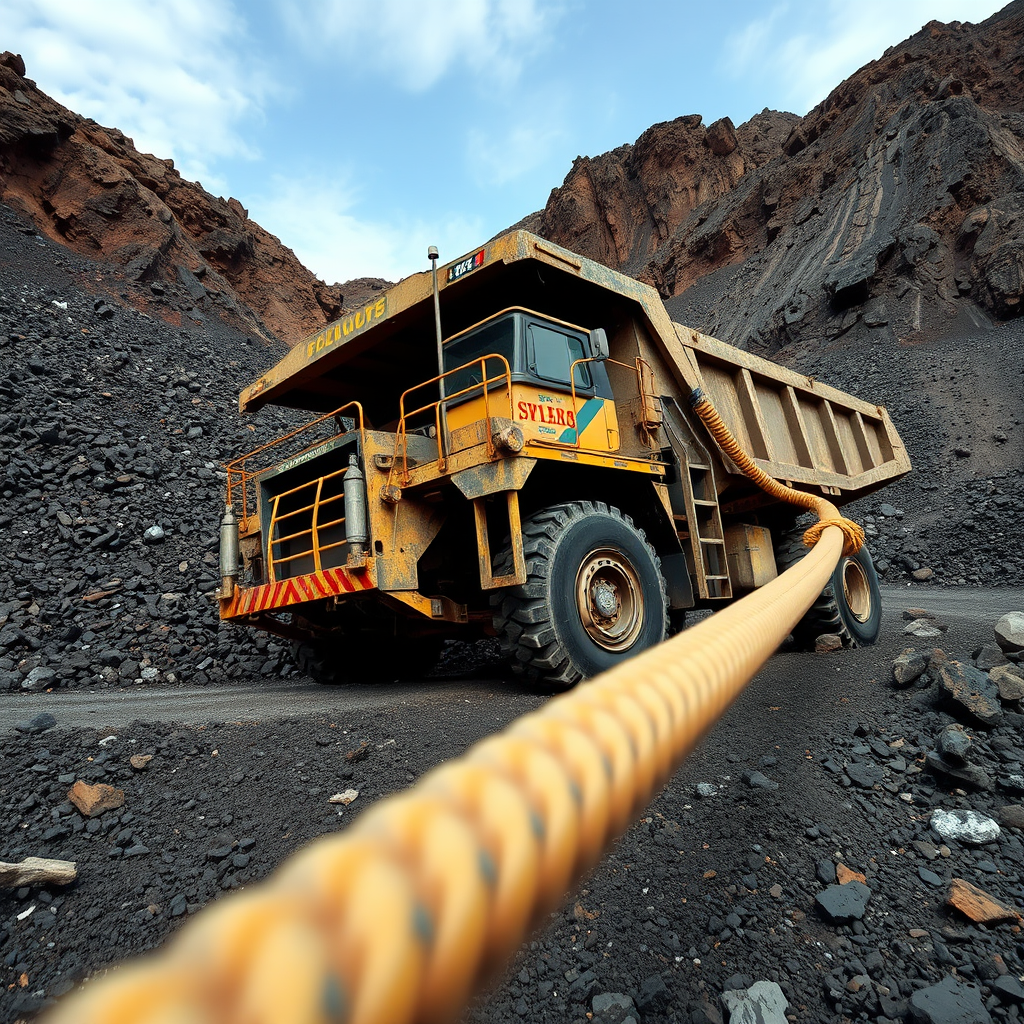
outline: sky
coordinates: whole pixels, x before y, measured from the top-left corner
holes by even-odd
[[[139,150],[172,159],[181,173],[217,195],[237,197],[253,218],[294,250],[306,266],[330,283],[369,275],[395,280],[427,267],[426,246],[437,245],[445,264],[542,206],[579,155],[593,156],[630,142],[655,123],[698,112],[707,124],[727,115],[738,125],[766,107],[805,114],[846,77],[932,20],[980,22],[1003,6],[1002,0],[718,0],[183,0],[0,0],[0,48],[20,52],[39,87],[78,113],[130,135]]]

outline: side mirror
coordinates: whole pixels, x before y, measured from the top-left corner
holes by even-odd
[[[609,343],[606,331],[602,328],[597,328],[590,331],[590,345],[592,357],[597,360],[605,360],[609,358]]]

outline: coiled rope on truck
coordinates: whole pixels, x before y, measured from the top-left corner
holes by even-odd
[[[855,522],[842,516],[835,507],[827,500],[782,484],[763,471],[742,448],[731,433],[710,401],[698,387],[690,395],[691,406],[726,455],[730,458],[740,471],[767,493],[781,500],[807,509],[816,513],[820,519],[805,531],[803,538],[807,547],[813,547],[826,527],[832,525],[837,526],[845,536],[843,555],[852,555],[863,545],[865,538],[863,528]]]
[[[92,982],[57,1006],[46,1024],[397,1024],[451,1021],[474,989],[498,971],[527,935],[558,907],[570,885],[595,866],[608,843],[621,834],[730,704],[823,590],[848,540],[837,509],[824,499],[814,499],[813,509],[827,517],[813,550],[785,574],[692,628],[556,699],[426,776],[409,791],[381,801],[365,812],[344,833],[319,840],[291,858],[265,883],[219,901],[188,924],[159,952]]]

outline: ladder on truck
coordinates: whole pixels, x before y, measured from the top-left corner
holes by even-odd
[[[690,426],[685,414],[674,398],[662,397],[662,403],[668,414],[664,422],[679,465],[679,479],[669,489],[675,527],[681,541],[688,541],[699,596],[703,599],[720,600],[733,598],[732,587],[729,575],[721,513],[710,455]]]

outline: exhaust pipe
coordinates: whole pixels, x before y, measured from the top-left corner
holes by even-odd
[[[230,599],[233,595],[238,573],[239,559],[239,544],[238,521],[231,505],[227,503],[220,525],[220,555],[221,587],[217,596],[222,600]]]
[[[441,428],[441,458],[446,458],[450,448],[450,438],[447,423],[446,393],[444,377],[443,338],[441,321],[437,267],[439,252],[436,246],[428,246],[428,258],[431,263],[432,285],[435,320],[435,330],[439,378],[438,382],[439,396],[439,417]]]
[[[368,538],[366,503],[366,487],[364,475],[360,468],[357,453],[351,453],[349,457],[349,465],[344,478],[344,501],[346,536],[349,547],[349,555],[358,558],[364,553]]]

